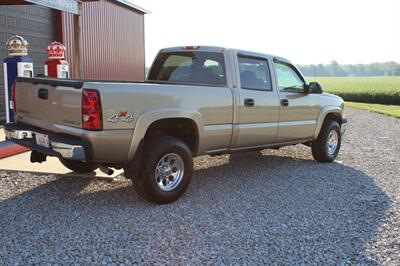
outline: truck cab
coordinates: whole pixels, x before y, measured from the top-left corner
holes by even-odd
[[[277,146],[291,143],[306,142],[315,137],[319,130],[318,124],[326,114],[324,108],[328,102],[335,101],[336,110],[339,114],[343,108],[343,100],[336,96],[324,93],[320,85],[315,83],[308,84],[296,66],[288,60],[281,57],[236,49],[229,49],[218,47],[209,47],[190,46],[186,47],[176,47],[161,50],[149,73],[148,80],[152,82],[159,82],[208,86],[217,86],[230,88],[232,93],[232,141],[222,149],[231,151],[272,145]],[[206,147],[206,153],[212,153],[216,147]],[[172,62],[177,62],[174,66]]]

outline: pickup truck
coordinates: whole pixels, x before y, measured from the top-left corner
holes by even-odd
[[[343,116],[344,101],[339,97],[323,92],[321,86],[315,82],[307,83],[298,69],[289,61],[281,57],[240,50],[206,46],[188,46],[162,49],[154,61],[145,82],[136,82],[39,78],[18,78],[15,84],[12,98],[16,121],[5,126],[7,138],[32,150],[30,162],[44,162],[47,156],[56,156],[68,168],[77,172],[89,172],[99,168],[111,174],[111,168],[124,169],[124,176],[132,180],[134,189],[144,198],[155,203],[163,204],[175,201],[186,191],[193,173],[193,157],[203,155],[215,155],[300,144],[310,146],[314,159],[319,162],[332,162],[338,155],[347,120]]]

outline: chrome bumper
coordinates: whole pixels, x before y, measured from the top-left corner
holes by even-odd
[[[51,141],[51,145],[54,151],[60,153],[63,158],[72,159],[74,160],[85,161],[85,150],[83,146],[77,145],[73,145]]]
[[[31,139],[32,137],[33,132],[32,131],[20,130],[9,130],[5,129],[5,135],[7,139],[11,140],[15,139],[18,140],[27,139]]]
[[[49,151],[48,155],[53,155],[53,152],[57,153],[63,157],[63,158],[82,161],[86,161],[85,148],[80,145],[74,145],[61,142],[49,139],[49,148],[38,146],[37,147],[35,137],[36,131],[26,130],[9,129],[5,128],[5,132],[6,138],[20,145],[30,148],[35,149],[35,147],[40,148],[40,151],[46,153],[46,151]]]

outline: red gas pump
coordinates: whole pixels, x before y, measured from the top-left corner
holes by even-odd
[[[50,59],[45,62],[45,75],[50,77],[59,78],[69,78],[69,66],[68,61],[64,60],[65,56],[65,49],[66,49],[64,45],[58,42],[53,42],[46,48],[48,55],[48,59]]]

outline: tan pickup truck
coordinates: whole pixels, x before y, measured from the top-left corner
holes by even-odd
[[[98,168],[110,174],[111,168],[124,169],[126,177],[132,179],[136,191],[143,197],[155,203],[168,203],[176,200],[186,191],[193,173],[193,157],[207,154],[211,155],[269,148],[275,148],[302,143],[311,147],[313,157],[320,162],[332,162],[338,154],[346,121],[343,117],[344,101],[339,97],[323,92],[320,85],[314,82],[307,84],[300,72],[291,62],[280,57],[246,51],[216,47],[191,46],[170,48],[161,50],[155,60],[145,82],[131,82],[53,79],[45,78],[18,78],[14,90],[15,123],[5,126],[7,138],[32,150],[31,162],[44,162],[47,156],[56,156],[68,168],[77,172],[90,172]]]

